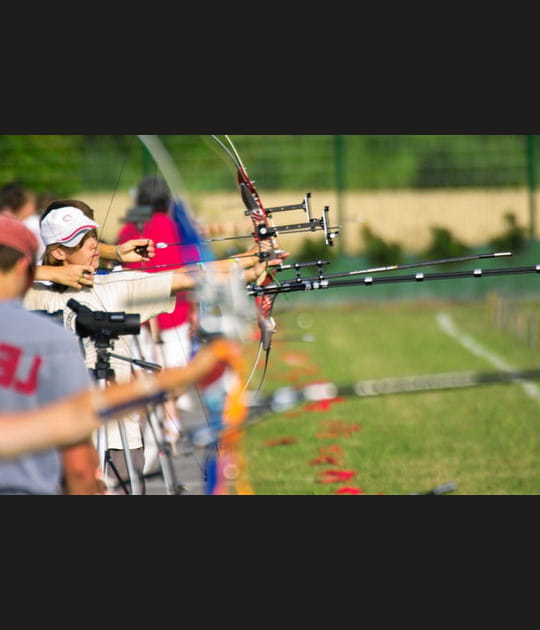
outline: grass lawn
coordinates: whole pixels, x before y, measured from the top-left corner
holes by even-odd
[[[291,409],[265,415],[248,428],[245,435],[250,480],[257,494],[301,495],[326,494],[405,494],[425,492],[444,482],[455,482],[455,494],[540,494],[540,429],[539,424],[540,398],[529,397],[520,385],[503,383],[440,391],[424,391],[369,397],[350,396],[324,404],[302,403]],[[500,371],[484,357],[474,354],[442,330],[437,316],[442,312],[449,316],[461,334],[471,337],[481,346],[518,369],[538,368],[538,353],[493,326],[485,300],[457,302],[444,300],[364,302],[335,306],[323,300],[307,305],[277,304],[274,313],[278,328],[274,338],[268,371],[261,391],[267,395],[284,386],[302,387],[313,381],[327,380],[342,386],[361,380],[466,371],[491,372]],[[250,386],[255,388],[262,372],[259,368]],[[255,358],[255,347],[248,347],[248,356]]]

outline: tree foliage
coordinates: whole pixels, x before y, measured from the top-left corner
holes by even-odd
[[[328,134],[275,135],[237,135],[232,137],[250,174],[261,193],[272,190],[314,190],[335,189],[338,181],[344,188],[365,190],[409,188],[521,186],[528,183],[526,135],[342,135],[338,144],[335,136]],[[143,174],[156,169],[134,135],[0,135],[0,179],[4,182],[15,179],[22,180],[39,191],[54,189],[64,194],[80,190],[110,190],[123,181],[129,185]],[[182,135],[161,135],[182,175],[185,186],[195,192],[234,190],[235,185],[234,167],[222,149],[207,135]]]

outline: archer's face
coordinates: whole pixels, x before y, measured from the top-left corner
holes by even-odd
[[[19,220],[23,220],[36,213],[36,203],[33,198],[28,200],[25,204],[18,209],[16,215]]]
[[[66,255],[65,262],[69,264],[92,265],[95,271],[99,265],[99,261],[98,240],[94,236],[90,236],[85,239],[79,248],[65,249]]]

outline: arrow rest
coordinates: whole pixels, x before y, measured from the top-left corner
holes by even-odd
[[[256,234],[258,238],[262,240],[271,238],[276,236],[277,232],[275,228],[264,225],[256,225]]]

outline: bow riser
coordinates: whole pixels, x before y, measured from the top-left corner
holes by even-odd
[[[213,134],[212,138],[219,144],[235,165],[237,182],[245,209],[245,215],[250,217],[254,227],[253,238],[259,246],[259,257],[261,261],[279,257],[283,257],[284,252],[278,247],[277,236],[281,233],[287,233],[312,232],[318,230],[324,230],[326,244],[331,246],[339,232],[338,227],[330,227],[328,219],[329,208],[325,207],[321,219],[315,219],[311,216],[310,201],[311,193],[307,193],[302,203],[265,209],[257,190],[254,181],[250,178],[244,165],[231,139],[225,134],[225,143]],[[262,385],[268,364],[269,353],[273,334],[276,330],[276,324],[271,315],[275,298],[264,289],[274,285],[273,270],[267,270],[261,278],[257,281],[256,286],[261,289],[261,293],[252,293],[258,309],[258,317],[261,343],[259,353],[263,348],[266,353],[266,358],[261,381],[258,390]],[[272,224],[272,214],[291,210],[304,210],[307,221],[290,225],[276,226]],[[267,247],[263,249],[263,243],[270,243],[270,253]]]

